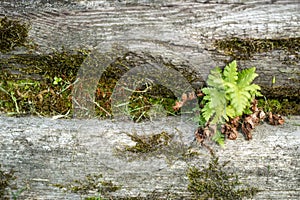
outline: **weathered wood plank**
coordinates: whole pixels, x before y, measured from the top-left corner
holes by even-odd
[[[50,1],[52,4],[39,2],[31,4],[27,1],[18,2],[12,1],[5,1],[1,3],[0,11],[1,15],[16,16],[29,20],[32,24],[31,36],[44,51],[54,48],[60,48],[62,45],[67,48],[87,47],[101,49],[105,44],[118,43],[132,51],[147,52],[155,56],[161,56],[167,59],[186,63],[197,71],[200,77],[205,81],[210,69],[218,65],[223,67],[224,61],[230,58],[217,51],[213,44],[214,40],[230,37],[251,38],[287,38],[300,36],[300,17],[298,1],[223,1],[185,1],[181,2],[173,1],[125,1],[118,3],[111,1],[74,1],[67,3],[60,3],[60,1]],[[299,66],[299,58],[291,64],[283,64],[284,60],[288,57],[292,58],[299,55],[287,55],[282,51],[274,51],[267,53],[255,54],[252,59],[240,62],[243,67],[256,66],[261,76],[255,81],[264,86],[284,86],[299,87],[300,83]],[[276,84],[272,84],[272,77],[276,77]]]
[[[8,168],[13,167],[17,171],[19,188],[26,183],[31,187],[22,194],[22,199],[80,199],[79,195],[61,191],[50,185],[57,183],[66,184],[76,179],[82,179],[88,174],[95,174],[102,173],[106,180],[110,180],[117,185],[122,185],[122,190],[112,193],[115,197],[145,195],[154,191],[163,193],[165,198],[167,192],[179,195],[187,200],[190,194],[187,190],[188,181],[186,175],[186,171],[189,166],[201,166],[206,164],[209,158],[209,153],[204,149],[196,145],[192,145],[193,151],[200,152],[200,155],[190,159],[184,160],[181,154],[187,151],[187,147],[192,144],[191,138],[194,127],[188,124],[183,124],[172,118],[164,118],[157,121],[143,123],[139,124],[125,121],[69,120],[53,120],[45,118],[9,118],[1,116],[0,137],[0,159],[3,167]],[[299,117],[292,117],[282,126],[276,127],[265,124],[257,127],[252,141],[245,141],[241,135],[237,141],[227,141],[225,149],[212,145],[222,161],[229,161],[228,170],[236,172],[242,179],[240,180],[263,190],[253,199],[300,199],[300,193],[299,188],[300,184],[299,179],[300,168],[299,163],[300,155],[299,148],[300,140]],[[145,135],[162,132],[162,130],[175,135],[175,140],[179,142],[168,150],[158,155],[149,153],[137,160],[127,161],[125,156],[118,157],[114,152],[116,147],[120,147],[125,144],[130,145],[135,145],[125,133],[136,133],[140,135]]]
[[[287,38],[300,36],[299,0],[269,0],[259,1],[253,0],[179,1],[122,1],[117,3],[113,1],[33,1],[27,0],[23,1],[5,0],[0,2],[0,16],[18,17],[31,22],[32,26],[30,34],[44,52],[63,46],[68,49],[86,47],[101,50],[106,45],[117,43],[142,56],[146,59],[148,55],[169,61],[182,71],[189,70],[205,80],[210,69],[217,65],[222,66],[229,57],[225,56],[212,45],[215,40],[229,37],[252,38]],[[184,144],[190,144],[194,126],[175,124],[169,119],[143,125],[123,122],[101,121],[59,120],[53,121],[48,119],[32,118],[12,118],[0,117],[0,158],[5,168],[16,167],[20,185],[26,180],[32,188],[23,194],[24,199],[81,199],[78,195],[63,192],[51,186],[50,183],[63,183],[76,178],[82,178],[89,173],[100,173],[113,182],[123,185],[123,189],[115,194],[116,196],[148,194],[155,190],[162,191],[168,190],[186,196],[190,195],[186,190],[187,180],[184,173],[188,165],[205,163],[209,157],[203,156],[187,162],[175,156],[170,160],[168,156],[152,157],[142,161],[127,162],[113,155],[113,148],[121,143],[131,143],[123,130],[134,131],[140,134],[158,133],[164,130],[178,135],[175,128],[184,129]],[[234,170],[249,183],[259,186],[264,191],[257,195],[255,199],[299,199],[299,158],[299,126],[293,125],[300,122],[298,116],[288,121],[283,127],[272,127],[264,124],[256,130],[252,141],[228,141],[226,149],[218,149],[217,151],[222,160],[232,160],[230,170]],[[264,86],[272,86],[272,77],[277,77],[274,86],[284,85],[292,87],[299,91],[300,81],[299,60],[291,64],[283,64],[286,55],[282,50],[253,55],[252,59],[238,62],[244,67],[256,66],[260,77],[255,81]],[[204,150],[199,150],[202,154],[207,155]]]

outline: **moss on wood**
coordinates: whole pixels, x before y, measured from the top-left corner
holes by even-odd
[[[239,178],[236,174],[225,171],[225,166],[230,162],[220,163],[218,158],[212,153],[211,159],[207,167],[200,169],[196,167],[189,167],[187,174],[189,181],[188,190],[194,194],[197,199],[222,199],[227,200],[236,199],[236,200],[245,198],[246,197],[253,197],[259,190],[253,187],[247,187],[241,182],[240,182]]]
[[[228,38],[214,41],[214,44],[218,50],[223,51],[224,54],[230,56],[234,60],[247,60],[251,58],[254,54],[259,53],[269,52],[275,50],[282,50],[288,54],[296,56],[292,59],[287,57],[284,62],[286,63],[293,64],[298,63],[300,58],[299,54],[300,50],[300,37],[292,38],[268,39],[263,39],[247,38],[245,39],[233,37],[234,38]]]
[[[84,195],[91,193],[97,193],[102,195],[106,195],[112,192],[114,192],[122,188],[120,187],[122,186],[118,186],[112,183],[112,181],[105,181],[103,178],[102,174],[87,174],[84,179],[78,179],[74,180],[70,183],[52,184],[52,186],[57,187],[66,191],[79,194]]]
[[[55,51],[52,53],[44,55],[15,55],[5,59],[0,60],[0,66],[2,69],[0,73],[0,95],[1,99],[0,104],[0,111],[7,113],[20,114],[54,115],[59,113],[63,114],[69,111],[72,107],[71,91],[73,82],[75,81],[77,72],[88,52],[84,50],[70,51],[63,50],[61,51]],[[61,80],[58,83],[57,80]]]
[[[6,17],[0,19],[0,52],[5,53],[15,49],[17,47],[26,46],[24,47],[29,46],[28,33],[30,29],[30,25],[28,23],[24,23],[19,20],[15,19],[9,19]]]

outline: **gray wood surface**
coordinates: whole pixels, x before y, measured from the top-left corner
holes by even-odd
[[[279,38],[300,37],[300,5],[298,0],[268,0],[258,1],[254,0],[182,1],[146,1],[136,1],[132,0],[122,1],[60,1],[56,0],[44,1],[37,1],[27,0],[21,1],[5,0],[0,2],[0,15],[19,17],[31,22],[32,28],[30,35],[39,45],[42,50],[46,51],[63,46],[67,48],[75,48],[82,47],[100,50],[113,43],[121,44],[133,52],[146,52],[153,56],[158,56],[173,63],[179,70],[183,66],[192,73],[196,72],[202,80],[201,85],[205,81],[210,69],[216,66],[224,66],[224,61],[228,61],[229,57],[225,56],[212,45],[215,39],[220,39],[229,37],[252,38],[271,38],[275,39]],[[272,79],[275,75],[276,82],[273,86],[284,86],[299,87],[300,83],[299,64],[299,58],[292,64],[284,64],[283,61],[288,57],[293,59],[296,55],[287,55],[282,51],[274,51],[255,55],[249,60],[239,62],[242,68],[256,66],[260,76],[255,81],[264,86],[272,86]]]
[[[163,192],[164,198],[168,192],[182,197],[178,199],[186,199],[191,195],[187,190],[188,182],[186,172],[189,166],[205,166],[210,156],[208,151],[192,142],[193,132],[196,128],[192,125],[180,123],[176,118],[165,118],[137,124],[129,121],[91,120],[64,119],[58,120],[32,117],[18,118],[0,116],[0,158],[2,165],[5,169],[14,168],[16,172],[19,188],[28,186],[27,190],[22,193],[21,199],[81,199],[80,195],[64,192],[51,185],[56,183],[67,184],[76,179],[83,179],[88,174],[102,174],[106,181],[110,180],[117,185],[122,185],[121,190],[110,194],[118,198],[126,196],[145,196],[154,192]],[[221,161],[231,161],[225,170],[232,171],[238,174],[243,182],[262,190],[253,199],[300,199],[300,167],[299,163],[300,157],[299,145],[300,141],[299,116],[287,119],[285,124],[281,126],[272,126],[265,124],[257,127],[253,133],[253,140],[246,142],[241,134],[236,141],[227,141],[224,149],[211,144],[212,148],[216,151]],[[139,158],[134,155],[120,154],[115,154],[115,149],[135,144],[125,133],[144,135],[157,134],[163,131],[174,135],[173,143],[168,149],[159,154],[147,153]],[[184,160],[182,154],[187,152],[188,145],[192,147],[190,151],[198,152],[201,154],[191,159]],[[96,195],[91,191],[90,196]]]
[[[229,58],[218,52],[212,44],[214,40],[230,37],[253,38],[287,38],[300,36],[300,9],[298,0],[217,0],[175,1],[171,0],[161,1],[134,0],[118,1],[64,1],[2,0],[0,4],[0,16],[11,16],[30,21],[32,25],[30,35],[38,44],[41,52],[49,52],[53,48],[59,48],[63,45],[66,49],[81,48],[91,48],[101,51],[113,44],[118,44],[147,59],[149,57],[171,63],[177,67],[180,72],[196,73],[199,78],[195,84],[204,84],[210,69],[218,65],[222,67]],[[31,186],[22,195],[21,199],[82,199],[79,195],[64,192],[50,185],[54,183],[67,183],[72,180],[82,178],[89,173],[102,173],[105,178],[123,186],[121,190],[113,194],[118,197],[127,196],[145,195],[155,191],[176,193],[186,197],[190,195],[186,190],[187,180],[185,173],[189,165],[201,165],[207,162],[209,157],[207,151],[194,145],[195,151],[202,153],[199,157],[186,161],[173,154],[153,156],[143,160],[129,162],[113,155],[113,149],[119,145],[132,143],[124,131],[148,134],[166,131],[179,136],[178,128],[184,136],[181,142],[185,145],[190,145],[195,127],[188,124],[177,124],[170,119],[161,119],[152,123],[136,124],[131,122],[86,120],[53,120],[46,118],[11,118],[0,116],[0,159],[4,168],[14,167],[19,178],[18,184]],[[215,148],[222,161],[231,160],[230,170],[235,171],[241,176],[242,180],[263,190],[253,199],[300,199],[300,186],[299,117],[292,117],[282,126],[277,127],[266,125],[259,126],[254,133],[252,141],[244,141],[241,136],[237,141],[228,141],[225,149]],[[282,50],[265,53],[256,54],[249,60],[238,62],[243,68],[256,66],[259,77],[256,82],[265,86],[272,86],[272,77],[276,77],[275,86],[287,86],[300,88],[300,71],[299,60],[292,65],[283,63],[286,56]],[[17,49],[13,54],[23,50]]]

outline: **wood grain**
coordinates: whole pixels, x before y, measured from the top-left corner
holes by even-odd
[[[283,38],[300,37],[300,15],[299,0],[185,0],[181,1],[169,0],[164,1],[152,0],[95,1],[23,0],[3,0],[0,4],[0,15],[20,18],[31,23],[30,37],[39,45],[39,53],[48,52],[63,46],[67,49],[82,48],[90,48],[100,52],[111,44],[120,44],[146,60],[150,57],[162,62],[172,63],[180,72],[195,73],[203,86],[210,69],[216,66],[223,66],[230,58],[217,50],[213,45],[214,40],[231,37],[250,38]],[[31,189],[22,194],[23,199],[80,199],[80,195],[65,193],[51,186],[50,183],[66,183],[75,177],[82,178],[89,173],[102,172],[105,177],[123,186],[123,190],[113,195],[118,197],[132,195],[144,195],[157,191],[178,193],[187,198],[191,195],[186,190],[187,181],[185,174],[187,167],[192,164],[198,165],[207,162],[208,157],[204,156],[189,162],[174,159],[170,166],[166,161],[167,156],[129,163],[113,156],[112,150],[117,144],[130,142],[123,131],[136,131],[141,134],[159,132],[163,130],[174,132],[174,128],[184,128],[188,144],[194,130],[192,126],[188,128],[172,124],[169,119],[151,124],[138,125],[133,123],[89,120],[67,120],[63,121],[37,118],[12,118],[0,117],[0,159],[5,168],[15,167],[20,182],[29,181]],[[290,119],[283,127],[262,126],[255,132],[253,141],[249,142],[242,139],[228,142],[227,148],[216,150],[222,160],[232,160],[229,170],[236,171],[246,182],[264,189],[254,199],[299,199],[299,134],[299,126],[292,125],[299,122],[299,117]],[[292,64],[283,63],[286,58],[300,55],[288,55],[278,49],[277,51],[256,54],[249,60],[242,60],[238,62],[244,68],[256,66],[259,76],[255,81],[263,86],[282,86],[291,87],[298,91],[300,87],[300,72],[299,59]],[[276,83],[272,84],[272,77],[276,77]],[[23,50],[15,50],[13,54]]]
[[[23,118],[11,118],[0,116],[0,158],[2,166],[6,169],[13,167],[16,171],[19,189],[27,184],[31,187],[21,194],[20,198],[28,200],[37,199],[81,199],[85,196],[98,195],[94,192],[81,196],[77,194],[57,189],[53,184],[68,184],[75,180],[83,180],[87,174],[102,174],[106,181],[110,180],[116,185],[122,185],[121,190],[111,194],[117,199],[126,196],[145,196],[155,192],[163,199],[167,199],[167,193],[174,195],[172,199],[190,199],[191,193],[187,191],[188,180],[186,174],[187,169],[191,166],[201,167],[206,165],[209,159],[209,154],[207,150],[192,142],[192,136],[195,127],[189,124],[183,124],[172,118],[164,118],[152,122],[134,123],[129,121],[91,120],[53,120],[46,118],[27,117]],[[287,199],[294,200],[299,199],[299,176],[300,170],[299,161],[300,157],[299,146],[300,140],[299,117],[291,117],[284,125],[277,127],[265,124],[257,127],[253,133],[253,140],[247,142],[241,134],[236,141],[227,141],[224,149],[209,143],[219,157],[221,162],[230,161],[225,171],[237,173],[243,182],[262,190],[252,199]],[[176,142],[169,146],[168,150],[158,154],[148,153],[139,157],[134,155],[116,154],[116,148],[122,148],[125,144],[131,146],[135,144],[126,134],[148,135],[161,133],[163,131],[173,135]],[[181,153],[186,153],[189,146],[201,155],[185,160]],[[156,197],[147,199],[160,199]]]
[[[199,1],[123,1],[117,3],[113,1],[69,1],[62,3],[58,1],[47,1],[50,3],[43,3],[43,1],[20,1],[1,1],[0,8],[1,15],[19,17],[29,21],[32,25],[30,35],[39,45],[42,50],[47,51],[53,48],[78,48],[82,47],[101,50],[104,45],[115,43],[125,46],[131,51],[142,52],[149,52],[154,56],[159,56],[174,62],[187,63],[189,67],[194,69],[202,79],[206,80],[209,70],[216,66],[224,66],[224,61],[228,61],[230,58],[217,50],[213,45],[214,40],[231,37],[250,38],[287,38],[300,36],[300,22],[299,1],[251,1],[247,0]],[[287,57],[292,58],[297,55],[287,55],[282,50],[265,53],[256,54],[250,60],[240,61],[240,65],[244,68],[256,66],[260,77],[255,81],[263,86],[287,86],[300,87],[299,59],[291,64],[283,64]],[[276,83],[272,85],[272,79],[275,75]]]

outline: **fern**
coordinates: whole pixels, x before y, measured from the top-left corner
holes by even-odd
[[[227,119],[226,110],[226,95],[224,90],[210,87],[211,88],[206,88],[202,89],[202,92],[207,95],[203,98],[204,101],[208,101],[207,102],[202,110],[203,116],[206,121],[212,121],[212,123],[215,123],[219,121],[223,118]]]
[[[238,79],[239,78],[237,70],[236,61],[234,61],[229,64],[229,65],[224,68],[224,73],[223,71],[224,77],[224,81],[230,83],[235,83]]]
[[[248,69],[243,70],[240,72],[237,71],[237,65],[235,60],[225,67],[223,71],[218,67],[212,70],[209,76],[207,81],[208,87],[201,90],[206,95],[201,102],[205,105],[202,111],[202,115],[206,122],[210,122],[213,124],[220,123],[224,120],[228,121],[230,117],[233,118],[237,116],[240,116],[245,113],[248,113],[249,108],[254,97],[260,95],[260,87],[255,84],[251,84],[254,79],[259,75],[255,73],[255,67]]]
[[[217,132],[213,135],[212,140],[214,141],[222,147],[226,146],[225,145],[224,142],[225,138],[224,134],[223,134],[219,131],[215,131]]]

